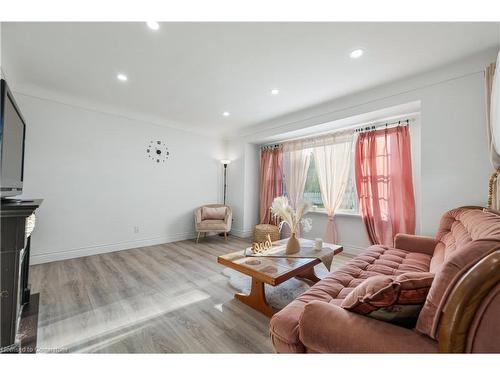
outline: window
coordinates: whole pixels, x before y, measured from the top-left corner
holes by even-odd
[[[311,157],[304,191],[304,199],[309,201],[318,208],[324,208],[324,205],[321,196],[319,181],[316,173],[316,169],[315,162],[313,157]]]
[[[315,166],[314,157],[311,157],[304,192],[304,199],[311,201],[318,209],[324,209],[324,205],[321,196],[320,188]],[[358,199],[355,185],[354,170],[354,159],[351,165],[348,184],[341,204],[338,211],[340,212],[357,213],[359,212],[358,203]]]

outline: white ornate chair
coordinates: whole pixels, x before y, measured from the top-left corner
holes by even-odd
[[[201,233],[213,232],[224,233],[225,240],[227,241],[227,233],[231,230],[232,216],[232,212],[229,206],[221,204],[207,204],[196,209],[194,214],[195,220],[195,228],[197,232],[197,238],[196,242],[198,243],[199,239]]]

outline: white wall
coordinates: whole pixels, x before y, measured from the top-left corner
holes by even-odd
[[[39,209],[32,244],[32,262],[37,263],[190,238],[194,237],[193,210],[199,205],[221,201],[221,166],[219,161],[223,156],[222,143],[217,140],[130,119],[15,93],[16,99],[27,122],[24,198],[43,198],[44,202]],[[164,164],[158,165],[146,157],[146,148],[151,140],[165,141],[170,151],[170,159]],[[139,227],[139,233],[134,233],[134,226]]]
[[[421,143],[420,160],[413,160],[420,168],[420,176],[415,176],[421,183],[417,206],[421,234],[434,235],[441,216],[446,211],[457,206],[474,204],[486,205],[488,177],[490,173],[486,137],[483,74],[484,66],[495,59],[497,49],[492,49],[433,71],[359,93],[301,111],[293,113],[246,130],[233,138],[238,138],[241,143],[263,143],[278,135],[361,114],[416,101],[421,102],[420,135]],[[338,217],[339,235],[344,243],[354,248],[366,242],[366,232],[360,232],[360,218],[352,217]],[[318,232],[323,233],[326,221],[318,218],[319,224]]]
[[[228,185],[227,202],[231,205],[233,212],[233,219],[232,234],[242,237],[248,237],[252,235],[254,225],[258,221],[259,209],[257,202],[259,202],[259,188],[260,148],[256,145],[251,143],[245,142],[240,139],[234,139],[229,142],[225,142],[225,157],[231,160],[231,164],[228,167]]]
[[[255,202],[259,202],[260,198],[260,172],[256,179],[254,173],[249,171],[260,171],[260,147],[254,144],[245,144],[245,189],[244,202],[245,206],[244,215],[244,224],[245,232],[252,231],[254,226],[259,220],[260,211],[258,203],[256,206]]]
[[[233,234],[240,237],[247,237],[248,233],[245,232],[244,223],[244,193],[245,185],[244,181],[245,163],[245,143],[236,140],[229,142],[225,142],[225,158],[231,160],[227,170],[227,203],[231,206],[233,214],[232,233]]]

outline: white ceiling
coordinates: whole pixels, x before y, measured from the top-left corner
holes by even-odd
[[[100,108],[107,108],[157,119],[163,123],[205,133],[217,134],[256,124],[287,113],[436,67],[499,44],[499,23],[162,23],[159,31],[153,32],[143,23],[2,23],[2,67],[15,90],[24,91],[37,87],[90,103]],[[349,51],[360,47],[365,50],[365,55],[356,60],[349,58]],[[118,71],[127,74],[129,79],[125,84],[115,79]],[[272,96],[269,91],[274,88],[280,89],[280,95]],[[224,110],[232,114],[228,117],[221,116]]]

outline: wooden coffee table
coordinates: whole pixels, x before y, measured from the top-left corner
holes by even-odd
[[[235,298],[255,309],[270,317],[277,312],[266,300],[264,284],[276,286],[293,277],[298,277],[307,279],[314,283],[320,280],[314,272],[314,266],[322,262],[317,258],[297,258],[275,257],[265,257],[245,256],[242,250],[217,257],[217,262],[252,277],[251,291],[249,295],[238,293],[235,294]],[[330,248],[335,255],[342,252],[342,247],[337,245],[326,243],[322,246]],[[280,245],[284,240],[275,243]]]

